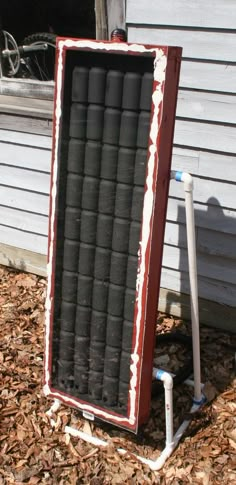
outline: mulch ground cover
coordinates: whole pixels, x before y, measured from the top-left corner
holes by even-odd
[[[131,452],[155,459],[163,448],[165,441],[165,426],[163,393],[153,400],[149,420],[136,437],[131,434],[105,424],[85,422],[77,411],[61,406],[54,418],[56,427],[52,428],[47,412],[52,403],[43,394],[44,310],[46,287],[46,280],[37,276],[0,266],[0,449],[0,485],[11,484],[52,484],[67,485],[88,484],[94,485],[105,484],[201,484],[205,485],[218,484],[230,485],[236,483],[236,425],[235,335],[202,326],[201,333],[202,381],[206,383],[205,392],[208,402],[193,418],[188,429],[180,443],[161,471],[155,473],[135,459]],[[172,343],[159,349],[155,356],[155,363],[172,371],[183,364],[185,354],[178,344]],[[188,414],[191,405],[192,389],[182,384],[174,389],[174,423],[176,428]],[[109,446],[103,450],[70,436],[64,432],[64,427],[69,424],[104,439],[109,439]],[[157,332],[166,333],[177,329],[186,335],[190,334],[190,323],[162,314],[157,320]],[[129,450],[130,455],[120,456],[116,451],[117,446]]]

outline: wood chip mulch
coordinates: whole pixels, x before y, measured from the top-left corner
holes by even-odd
[[[165,442],[165,429],[163,393],[153,400],[149,421],[140,431],[137,437],[106,424],[85,422],[77,411],[61,406],[55,417],[55,429],[52,429],[47,412],[52,404],[42,393],[44,338],[44,307],[46,287],[46,280],[37,276],[4,267],[0,267],[0,456],[0,485],[21,484],[53,484],[65,485],[89,484],[93,485],[106,484],[161,484],[165,485],[198,484],[209,485],[219,484],[230,485],[236,483],[236,418],[235,335],[201,326],[202,381],[206,383],[205,390],[208,402],[193,418],[189,427],[179,445],[160,472],[153,472],[134,458],[132,452],[156,459]],[[188,413],[191,406],[192,389],[182,384],[174,389],[174,421],[176,429]],[[99,449],[66,434],[63,429],[68,423],[111,442],[106,450]],[[173,344],[161,349],[156,356],[157,363],[167,367],[180,365],[184,355],[178,345]],[[190,323],[162,314],[157,321],[157,330],[162,333],[178,329],[185,334],[190,333]],[[122,457],[115,450],[121,446],[130,451],[131,455]]]

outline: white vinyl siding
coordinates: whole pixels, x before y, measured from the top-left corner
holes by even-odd
[[[225,314],[236,316],[236,148],[236,3],[230,0],[206,2],[202,0],[148,0],[144,2],[137,0],[127,0],[127,13],[126,18],[129,42],[164,45],[177,45],[183,47],[183,52],[177,108],[172,165],[172,169],[190,172],[194,178],[194,199],[196,223],[196,235],[199,293],[201,298],[200,313],[205,311],[209,304],[208,322],[214,324],[218,312],[213,310],[212,303],[221,304]],[[170,186],[161,283],[165,297],[161,297],[161,308],[175,309],[178,304],[178,294],[189,294],[188,268],[186,242],[184,197],[183,186],[172,181]],[[227,319],[217,324],[235,330],[235,323],[228,324]]]

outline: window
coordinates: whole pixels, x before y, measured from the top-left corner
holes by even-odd
[[[55,50],[51,47],[50,42],[55,43],[56,34],[60,36],[95,38],[95,23],[94,0],[87,0],[86,2],[75,0],[37,0],[32,1],[30,0],[10,0],[6,2],[1,2],[0,9],[0,31],[4,30],[10,33],[16,41],[18,45],[28,45],[40,41],[50,43],[46,52],[41,51],[30,55],[27,67],[25,67],[25,61],[20,61],[20,56],[11,56],[12,63],[9,64],[8,60],[1,57],[1,66],[0,75],[1,79],[0,94],[4,95],[8,95],[49,99],[53,97],[53,84],[52,80],[54,74]],[[6,42],[2,33],[0,37],[0,45],[3,50],[6,46]],[[8,38],[8,48],[15,49],[14,44]],[[43,60],[44,72],[41,68],[41,58]],[[44,81],[52,81],[45,83],[37,82],[37,80]],[[42,72],[38,72],[38,65]],[[34,35],[40,33],[40,36]]]

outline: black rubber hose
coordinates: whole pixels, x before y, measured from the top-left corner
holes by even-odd
[[[173,385],[175,386],[181,383],[185,380],[192,374],[193,370],[193,357],[192,342],[192,338],[183,334],[179,332],[173,332],[175,333],[168,332],[170,333],[160,334],[156,336],[156,347],[164,344],[173,343],[178,343],[184,345],[188,352],[187,358],[185,363],[177,372],[173,371],[174,376],[173,381]],[[158,395],[163,389],[163,385],[161,381],[155,380],[152,384],[152,396],[154,397]]]

